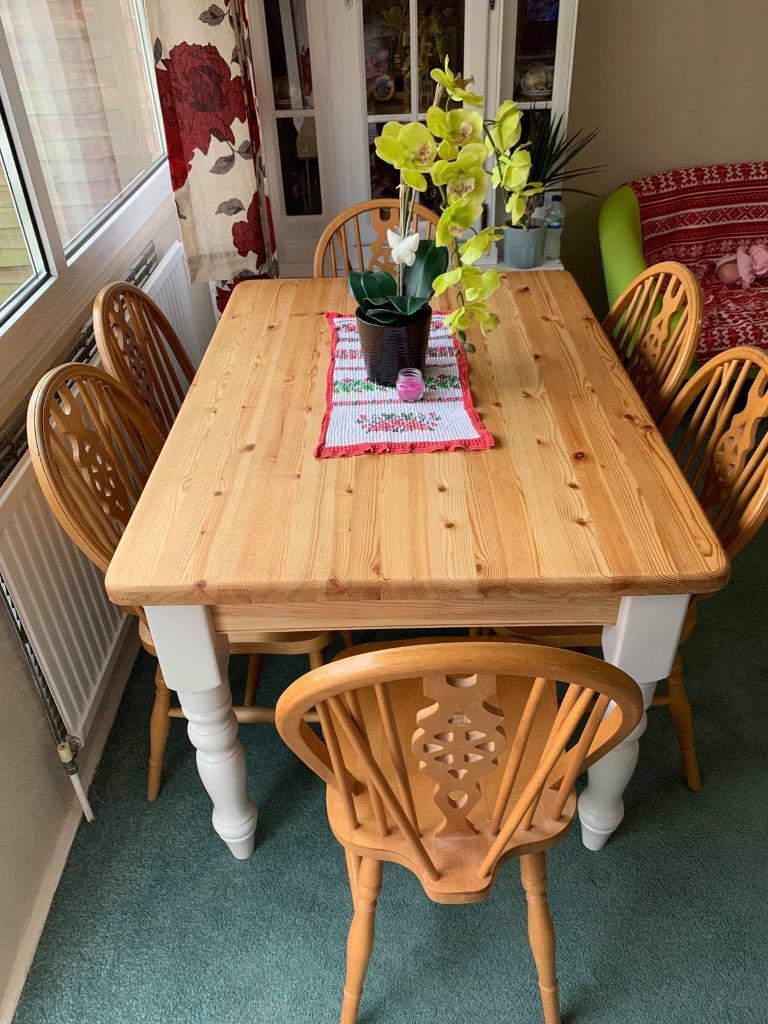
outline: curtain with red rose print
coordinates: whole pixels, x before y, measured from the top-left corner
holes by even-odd
[[[260,135],[252,71],[245,0],[219,0],[219,4],[198,0],[147,0],[148,19],[154,44],[153,54],[171,176],[186,256],[193,282],[217,281],[218,308],[223,308],[234,281],[251,276],[276,276],[277,268],[267,187],[260,147]]]

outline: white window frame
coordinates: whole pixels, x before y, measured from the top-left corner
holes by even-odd
[[[62,334],[71,333],[71,324],[84,318],[98,288],[124,267],[128,250],[134,257],[142,243],[173,206],[169,172],[164,150],[155,162],[101,212],[65,249],[62,242],[4,30],[0,21],[0,97],[9,139],[47,272],[16,306],[10,298],[10,312],[0,325],[0,420],[9,389],[9,382],[17,373],[25,376],[30,364],[44,371],[56,353]],[[160,140],[165,149],[154,77],[148,60]],[[145,45],[147,38],[143,5],[135,4]]]

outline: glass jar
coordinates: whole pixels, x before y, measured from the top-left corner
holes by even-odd
[[[425,391],[425,386],[422,374],[420,370],[416,368],[405,368],[399,371],[396,383],[396,391],[399,398],[403,401],[418,401],[422,399]]]

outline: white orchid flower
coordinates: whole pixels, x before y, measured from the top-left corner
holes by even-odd
[[[401,236],[400,232],[387,229],[387,237],[391,250],[391,259],[394,264],[404,264],[411,267],[415,263],[416,253],[420,239],[418,231],[405,237]]]

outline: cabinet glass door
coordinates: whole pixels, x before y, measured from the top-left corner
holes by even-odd
[[[514,100],[539,108],[550,106],[553,94],[560,1],[556,0],[517,0],[517,24],[515,46],[514,87]]]
[[[313,92],[306,0],[278,0],[264,5],[282,188],[285,213],[287,217],[318,215],[322,213],[322,198]]]
[[[362,6],[365,86],[371,198],[396,195],[399,173],[376,157],[374,141],[384,122],[392,120],[406,122],[418,119],[423,120],[434,95],[435,84],[429,76],[431,69],[443,64],[447,55],[454,70],[469,68],[465,43],[465,0],[409,0],[393,5],[391,0],[363,0]],[[427,192],[420,199],[427,205],[437,206],[437,196]]]

